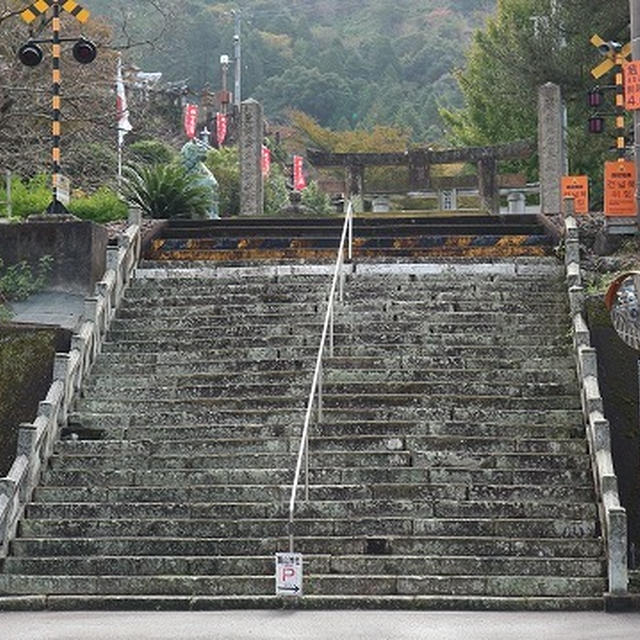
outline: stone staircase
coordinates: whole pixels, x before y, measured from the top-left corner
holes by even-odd
[[[515,265],[497,261],[473,266],[476,274],[461,275],[437,265],[358,265],[347,278],[344,301],[336,316],[334,357],[326,359],[323,420],[311,432],[310,502],[298,501],[295,524],[296,550],[305,554],[305,597],[277,600],[274,595],[274,552],[287,550],[287,505],[330,276],[328,270],[287,266],[258,269],[142,269],[132,285],[70,423],[27,510],[0,577],[0,593],[44,596],[51,608],[96,607],[215,608],[247,606],[565,609],[602,607],[606,575],[572,356],[562,271],[552,259],[537,259]]]

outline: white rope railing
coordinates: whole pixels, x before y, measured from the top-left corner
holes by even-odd
[[[348,204],[332,281],[314,373],[306,409],[304,424],[301,436],[296,465],[289,503],[289,518],[288,522],[289,550],[292,554],[294,550],[294,519],[296,499],[298,491],[303,463],[305,470],[305,487],[304,491],[305,501],[309,500],[309,433],[314,404],[317,399],[317,416],[318,422],[322,420],[322,394],[323,360],[327,340],[329,345],[329,356],[333,357],[334,341],[334,324],[336,292],[341,303],[344,291],[344,274],[345,250],[347,254],[347,260],[352,261],[353,227],[353,205],[350,201]]]
[[[594,481],[598,501],[599,515],[607,559],[609,596],[626,596],[628,589],[627,542],[627,521],[626,510],[620,505],[617,477],[614,469],[611,451],[611,439],[609,423],[604,416],[603,403],[599,388],[596,353],[590,342],[590,334],[584,314],[584,299],[580,268],[578,228],[574,215],[574,198],[566,198],[564,202],[565,224],[565,263],[571,315],[573,341],[583,413]]]
[[[0,558],[6,556],[9,542],[15,535],[19,519],[36,486],[50,456],[61,427],[67,423],[68,416],[77,395],[99,352],[114,314],[121,301],[139,259],[141,250],[141,217],[138,210],[130,212],[128,229],[118,237],[118,246],[107,249],[106,271],[102,281],[96,284],[96,297],[86,298],[82,323],[72,338],[70,352],[55,354],[53,369],[53,380],[45,399],[40,402],[35,422],[20,424],[16,458],[6,477],[0,479]]]

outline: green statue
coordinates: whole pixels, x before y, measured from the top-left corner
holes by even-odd
[[[195,140],[186,143],[182,148],[180,153],[182,165],[188,173],[199,176],[198,182],[203,185],[210,187],[212,194],[212,205],[207,214],[208,219],[219,219],[219,190],[218,183],[211,171],[206,166],[204,162],[207,152],[206,146]]]

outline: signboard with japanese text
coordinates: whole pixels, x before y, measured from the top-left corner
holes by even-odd
[[[262,174],[264,178],[268,177],[270,173],[271,159],[271,154],[270,150],[267,146],[263,145],[262,147],[261,160]]]
[[[216,113],[216,137],[218,146],[222,146],[226,138],[227,134],[228,126],[227,115],[222,113]]]
[[[574,199],[574,213],[585,214],[589,212],[589,193],[588,178],[585,174],[580,176],[563,176],[561,180],[561,186],[562,198],[571,197]]]
[[[67,206],[70,201],[70,191],[71,193],[70,179],[66,176],[62,174],[58,174],[56,184],[56,199],[64,205]]]
[[[640,61],[631,61],[633,62],[628,62],[623,65],[624,83],[625,107],[628,110],[640,109]]]
[[[636,171],[634,162],[625,160],[621,161],[611,161],[605,162],[605,200],[604,205],[605,215],[618,217],[631,216],[636,216],[636,202],[635,198],[636,180]]]
[[[186,104],[184,112],[184,130],[187,138],[192,139],[195,137],[196,133],[197,122],[198,116],[198,105],[192,104]]]
[[[303,170],[303,157],[298,155],[293,155],[293,184],[294,190],[298,191],[302,191],[307,187],[306,182]]]
[[[303,596],[302,584],[303,576],[303,565],[302,554],[298,553],[276,553],[276,589],[275,594],[281,596]]]

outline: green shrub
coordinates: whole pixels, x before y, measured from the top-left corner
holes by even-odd
[[[129,145],[127,151],[132,163],[150,165],[169,164],[175,161],[177,157],[176,152],[167,144],[159,140],[151,139],[147,140],[140,140]]]
[[[5,321],[9,319],[10,313],[4,305],[7,301],[25,299],[33,293],[44,288],[53,264],[53,258],[49,256],[43,256],[34,267],[23,261],[5,268],[2,260],[0,258],[0,321]]]
[[[114,191],[107,187],[103,186],[89,196],[76,198],[72,199],[68,207],[71,213],[79,218],[86,220],[91,220],[98,223],[104,223],[116,220],[125,219],[128,213],[128,208],[126,204]]]
[[[126,166],[123,177],[122,192],[127,201],[141,208],[146,217],[162,219],[179,217],[206,218],[208,212],[212,205],[212,194],[209,187],[199,183],[199,176],[192,174],[188,174],[181,165]]]
[[[316,181],[311,181],[307,187],[302,192],[301,200],[303,205],[307,207],[311,212],[317,215],[323,215],[331,213],[333,211],[330,198],[327,194],[321,191]]]
[[[289,192],[286,185],[286,180],[279,165],[272,163],[270,173],[268,178],[265,182],[264,191],[264,212],[266,215],[277,216],[281,214],[282,208],[289,204]]]
[[[11,181],[12,197],[12,207],[13,217],[23,219],[32,214],[41,214],[45,212],[52,199],[52,190],[50,186],[50,179],[48,175],[39,174],[31,179],[23,181],[19,176],[14,176]],[[5,189],[0,189],[0,200],[5,200],[6,196]],[[3,207],[1,212],[5,213],[6,209]]]
[[[239,214],[240,208],[240,172],[238,151],[237,147],[223,147],[217,150],[210,150],[205,161],[206,166],[210,169],[217,181],[219,186],[220,211],[221,217],[235,216]]]

